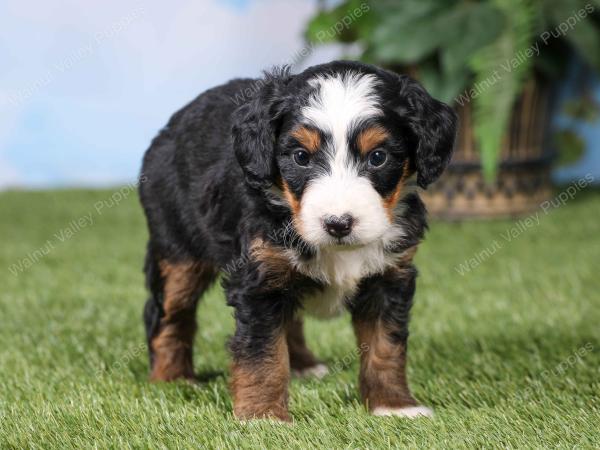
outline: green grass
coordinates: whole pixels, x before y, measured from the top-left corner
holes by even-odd
[[[411,326],[409,376],[416,397],[437,411],[434,419],[409,420],[370,417],[361,406],[357,393],[357,368],[352,331],[347,316],[330,322],[308,321],[308,338],[312,348],[337,372],[321,380],[293,380],[289,399],[294,425],[286,426],[263,421],[245,424],[235,422],[227,389],[228,357],[224,342],[233,330],[232,311],[226,307],[220,287],[212,289],[200,306],[195,365],[208,381],[196,387],[184,383],[151,384],[146,381],[148,368],[140,313],[146,296],[141,270],[147,231],[134,194],[98,213],[93,205],[112,196],[112,191],[25,192],[0,193],[0,448],[44,447],[258,448],[493,447],[600,447],[600,229],[600,193],[580,192],[575,200],[546,214],[539,210],[539,221],[508,243],[501,237],[516,221],[452,224],[435,222],[416,259],[421,272]],[[491,245],[495,239],[502,248],[464,276],[454,268]],[[44,245],[52,250],[15,276],[8,268]],[[92,223],[61,243],[59,234],[71,221],[88,215]]]

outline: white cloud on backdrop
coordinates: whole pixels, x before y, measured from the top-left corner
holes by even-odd
[[[262,69],[278,64],[291,62],[303,45],[301,36],[306,22],[317,6],[313,0],[270,0],[222,1],[216,0],[167,2],[151,1],[129,3],[112,0],[94,4],[72,0],[49,2],[26,0],[8,0],[0,4],[0,55],[4,68],[0,76],[0,186],[101,185],[128,181],[136,177],[142,154],[152,137],[174,111],[205,89],[237,76],[257,76]],[[312,57],[315,62],[331,57],[331,51]]]

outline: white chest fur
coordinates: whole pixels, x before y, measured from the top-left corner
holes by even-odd
[[[362,279],[373,274],[382,273],[395,262],[395,258],[385,253],[382,243],[376,242],[363,247],[353,248],[331,248],[319,250],[315,256],[308,261],[304,261],[294,258],[294,265],[298,271],[324,284],[324,289],[310,295],[303,299],[304,309],[308,314],[323,318],[333,317],[343,310],[345,302],[355,294],[359,284]]]

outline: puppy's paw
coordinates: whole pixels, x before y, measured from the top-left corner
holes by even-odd
[[[286,425],[290,426],[294,424],[290,416],[281,417],[271,416],[264,416],[262,417],[255,417],[244,419],[237,419],[240,424],[247,426],[259,426],[262,424]]]
[[[292,422],[292,419],[287,410],[288,409],[273,408],[267,411],[255,412],[249,410],[245,411],[234,411],[234,416],[241,424],[280,423],[284,424]]]
[[[429,417],[429,418],[433,417],[433,410],[424,406],[414,406],[410,407],[399,408],[387,407],[376,407],[372,412],[373,415],[378,416],[394,416],[410,418]]]
[[[324,364],[320,363],[313,366],[306,367],[301,369],[292,369],[292,376],[299,378],[305,378],[314,377],[320,379],[324,377],[329,373],[329,368]]]

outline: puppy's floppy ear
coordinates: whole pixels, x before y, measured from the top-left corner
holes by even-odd
[[[244,172],[247,184],[256,189],[265,189],[271,186],[276,175],[275,158],[274,152],[278,122],[282,115],[284,99],[283,89],[291,77],[288,68],[281,68],[265,74],[263,79],[257,80],[255,86],[259,88],[250,100],[234,111],[232,131],[234,151],[237,159]]]
[[[417,182],[420,187],[425,188],[439,177],[450,161],[455,143],[457,127],[457,115],[450,106],[431,97],[419,83],[407,76],[402,75],[398,77],[399,88],[396,92],[399,97],[399,105],[395,109],[401,116],[407,119],[410,127],[419,141],[414,157],[414,167],[417,172]]]

